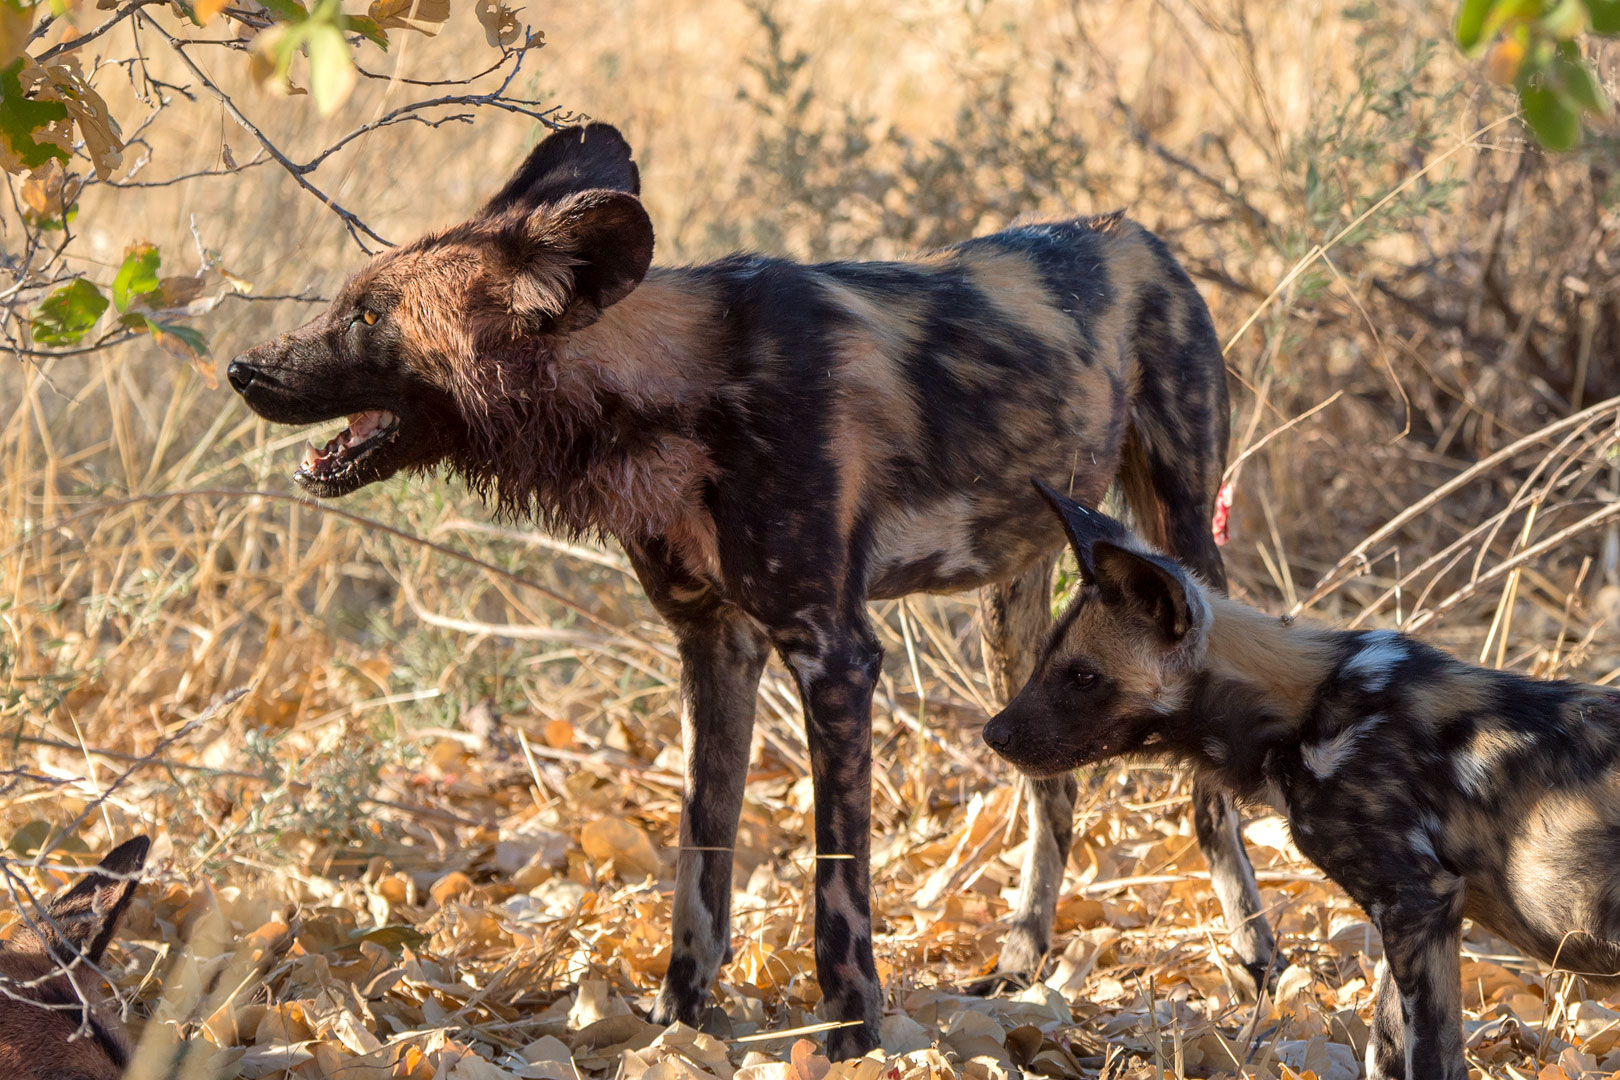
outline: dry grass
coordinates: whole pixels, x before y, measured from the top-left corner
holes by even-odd
[[[386,485],[330,507],[298,499],[286,478],[304,436],[271,427],[161,353],[137,344],[95,355],[0,366],[0,723],[7,776],[0,818],[18,874],[35,884],[53,875],[28,863],[44,847],[60,862],[141,829],[158,837],[157,873],[138,901],[112,969],[154,1056],[181,1049],[243,1077],[689,1077],[821,1080],[826,1062],[758,1033],[813,1025],[806,759],[792,684],[778,667],[766,675],[739,855],[738,960],[723,974],[718,1038],[652,1030],[623,1011],[647,1000],[662,970],[680,780],[672,647],[617,554],[497,528],[454,485]],[[1228,556],[1235,590],[1258,605],[1330,621],[1405,626],[1483,663],[1614,681],[1620,666],[1620,268],[1614,139],[1555,162],[1527,150],[1493,94],[1444,47],[1442,14],[1411,2],[1354,13],[1267,1],[861,5],[837,0],[777,9],[621,1],[526,13],[549,33],[532,92],[622,126],[637,147],[664,260],[695,259],[754,243],[807,255],[880,255],[999,226],[1012,216],[1128,207],[1185,253],[1233,346],[1235,510]],[[839,1074],[992,1077],[1015,1066],[1050,1075],[1353,1073],[1378,945],[1358,913],[1299,859],[1274,817],[1249,828],[1288,964],[1279,998],[1257,1010],[1234,1001],[1215,956],[1223,935],[1174,774],[1122,767],[1090,775],[1058,921],[1064,952],[1048,987],[1020,1002],[967,1003],[949,993],[992,961],[1022,839],[1007,777],[975,737],[988,701],[970,598],[919,598],[875,608],[889,657],[878,703],[877,865],[880,961],[895,1012],[886,1046],[912,1056]],[[270,168],[175,188],[90,192],[83,214],[90,256],[111,265],[132,238],[191,252],[191,227],[260,293],[330,292],[358,257],[329,213]],[[335,162],[333,191],[394,240],[474,206],[533,135],[521,121],[482,117],[476,127],[396,128],[361,142]],[[1620,1017],[1480,938],[1469,939],[1469,1050],[1483,1074],[1502,1077],[1620,1070]],[[311,148],[384,109],[398,88],[369,83],[326,131],[306,108],[256,97],[223,59],[215,71],[279,140]],[[242,132],[200,103],[147,166],[162,177],[248,153]],[[204,325],[220,358],[308,315],[307,304],[222,304]],[[408,74],[448,73],[483,48],[469,13],[437,41],[411,40],[396,62]],[[243,702],[194,724],[212,700],[245,685]]]

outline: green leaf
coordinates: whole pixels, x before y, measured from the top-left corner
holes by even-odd
[[[154,342],[171,354],[186,359],[207,356],[207,339],[198,331],[192,328],[173,323],[161,322],[142,311],[132,311],[120,316],[119,323],[137,333],[146,333],[153,338]]]
[[[1581,136],[1580,111],[1576,105],[1545,84],[1525,86],[1521,91],[1521,104],[1526,122],[1543,146],[1553,150],[1568,150],[1578,144]]]
[[[49,822],[42,820],[34,820],[18,828],[11,836],[6,847],[16,855],[27,857],[39,851],[53,830]]]
[[[32,336],[35,341],[51,346],[66,346],[78,343],[95,324],[108,306],[108,300],[93,283],[84,278],[79,278],[55,291],[39,305],[32,316]]]
[[[153,338],[161,345],[168,347],[167,337],[176,339],[193,354],[200,357],[207,355],[207,341],[203,334],[193,328],[171,323],[161,323],[148,319]]]
[[[368,931],[350,933],[350,947],[357,946],[363,941],[370,941],[397,955],[402,947],[416,948],[428,940],[428,936],[408,924],[381,926]]]
[[[1620,35],[1620,0],[1585,0],[1588,14],[1593,32],[1602,35]]]
[[[1455,36],[1458,43],[1468,55],[1475,55],[1493,40],[1510,21],[1534,19],[1541,13],[1543,0],[1465,0],[1455,28]]]
[[[1562,48],[1553,69],[1565,96],[1580,109],[1600,117],[1607,117],[1612,111],[1612,107],[1602,87],[1590,66],[1571,43],[1567,52]]]
[[[261,0],[263,6],[275,16],[277,20],[291,24],[295,24],[305,21],[308,17],[308,11],[296,0]]]
[[[30,210],[25,210],[22,217],[29,225],[42,231],[64,231],[66,226],[74,221],[78,215],[79,205],[77,201],[68,207],[63,215],[37,214]]]
[[[135,246],[128,251],[113,283],[113,301],[119,312],[128,312],[132,299],[155,291],[160,287],[157,273],[160,263],[160,257],[156,248],[145,244]]]
[[[64,162],[70,161],[69,151],[53,143],[36,141],[32,136],[35,131],[68,118],[68,110],[61,102],[32,100],[24,96],[20,81],[24,58],[20,57],[0,71],[0,144],[19,160],[24,169],[38,168],[53,159]]]
[[[307,44],[311,76],[310,89],[318,110],[323,115],[330,115],[342,102],[353,88],[356,78],[354,63],[342,31],[333,23],[310,26]]]
[[[347,29],[357,33],[386,51],[389,44],[386,33],[375,20],[367,16],[356,16],[352,15],[346,17]]]
[[[1540,16],[1537,20],[1538,26],[1547,34],[1560,41],[1568,41],[1573,39],[1586,29],[1588,22],[1585,0],[1556,0],[1551,9]]]
[[[1464,0],[1459,12],[1455,28],[1455,38],[1459,46],[1467,53],[1472,53],[1485,43],[1482,39],[1484,22],[1496,0]]]

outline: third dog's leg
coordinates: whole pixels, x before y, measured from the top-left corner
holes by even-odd
[[[681,660],[682,721],[685,774],[672,930],[673,938],[670,964],[651,1016],[654,1023],[684,1022],[694,1026],[700,1022],[714,978],[731,953],[730,909],[734,842],[743,799],[758,682],[770,649],[766,637],[738,609],[717,603],[705,605],[690,604],[678,609],[666,604],[664,613],[677,635]]]
[[[1051,931],[1072,836],[1074,808],[1079,787],[1073,774],[1056,779],[1038,780],[1021,779],[1028,802],[1029,849],[1023,867],[1019,897],[997,965],[998,973],[1038,978],[1041,961],[1050,946]]]
[[[987,991],[1005,975],[1024,979],[1036,977],[1041,960],[1050,946],[1051,929],[1072,835],[1074,806],[1078,789],[1073,775],[1057,779],[1036,781],[1020,778],[1028,808],[1029,846],[1021,877],[1019,898],[997,966],[998,977],[974,989]],[[1030,676],[1039,644],[1050,622],[1052,572],[1057,558],[1048,556],[1011,582],[989,586],[981,591],[981,615],[986,668],[997,702],[1005,705]]]
[[[1240,816],[1230,797],[1217,788],[1195,779],[1192,796],[1195,831],[1200,848],[1209,866],[1213,885],[1231,935],[1231,942],[1244,969],[1254,981],[1253,991],[1257,994],[1275,972],[1267,973],[1275,947],[1275,940],[1262,908],[1254,872],[1243,843]]]
[[[850,1024],[827,1033],[827,1054],[834,1060],[860,1056],[877,1046],[882,993],[873,958],[869,853],[871,801],[871,701],[882,657],[882,648],[860,614],[836,621],[829,615],[779,638],[779,648],[798,682],[804,706],[815,802],[816,876],[815,950],[824,1018]]]

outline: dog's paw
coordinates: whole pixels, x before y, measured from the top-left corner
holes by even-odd
[[[982,997],[990,997],[1006,993],[1016,993],[1028,988],[1033,982],[1032,976],[1026,972],[996,970],[989,975],[964,987],[963,992],[968,995]]]
[[[1280,957],[1275,960],[1246,961],[1239,957],[1234,957],[1217,948],[1213,953],[1214,961],[1233,989],[1238,999],[1245,1003],[1252,1003],[1258,1000],[1263,990],[1268,993],[1275,990],[1282,966],[1287,964]]]

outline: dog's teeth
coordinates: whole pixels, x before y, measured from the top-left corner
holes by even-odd
[[[378,411],[365,411],[349,416],[349,431],[354,440],[361,440],[369,436],[381,426],[381,419],[384,414]]]
[[[310,470],[318,465],[321,454],[312,442],[306,441],[306,449],[300,467],[305,470]]]

